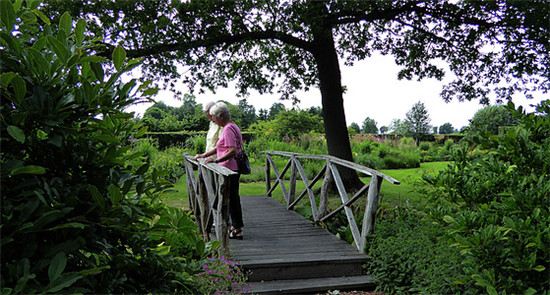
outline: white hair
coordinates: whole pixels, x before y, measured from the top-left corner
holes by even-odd
[[[218,118],[223,117],[228,120],[232,119],[231,118],[230,110],[226,104],[222,102],[217,102],[211,107],[209,111],[212,116]]]
[[[205,113],[209,113],[210,111],[210,110],[215,103],[216,102],[211,101],[209,102],[205,105],[204,111]]]

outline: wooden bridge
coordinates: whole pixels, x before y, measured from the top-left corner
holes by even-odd
[[[361,289],[373,286],[374,279],[363,271],[362,267],[368,258],[364,253],[366,236],[374,230],[374,222],[381,185],[384,179],[393,184],[400,184],[396,180],[375,170],[331,156],[319,155],[307,155],[283,152],[266,152],[266,196],[241,196],[244,223],[244,240],[229,240],[227,233],[229,183],[227,177],[235,173],[221,166],[197,161],[187,155],[185,163],[190,208],[194,212],[199,229],[209,238],[220,241],[223,246],[219,249],[236,261],[249,273],[248,280],[254,294],[300,293],[305,294],[330,290]],[[354,240],[352,246],[316,224],[320,224],[343,211]],[[340,178],[339,167],[350,168],[372,179],[350,198]],[[320,172],[310,181],[304,171],[301,161],[321,161],[325,163]],[[328,193],[331,183],[335,184],[340,197],[340,206],[329,212],[328,207]],[[351,206],[366,195],[366,203],[360,230]],[[305,204],[310,208],[313,221],[306,219],[291,209]],[[284,200],[284,205],[270,197],[278,186],[281,190]],[[279,173],[274,157],[287,158],[286,164]],[[318,181],[322,181],[319,196],[316,196],[314,188]],[[296,191],[298,181],[302,181],[305,187],[298,195]],[[272,169],[276,178],[273,187],[271,181]]]

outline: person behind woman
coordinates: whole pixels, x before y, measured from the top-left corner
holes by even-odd
[[[205,152],[207,152],[213,149],[221,136],[223,128],[213,122],[211,113],[210,112],[211,107],[216,103],[214,102],[208,102],[205,106],[205,107],[204,111],[206,116],[209,120],[210,121],[209,128],[208,132],[206,136],[206,147]],[[210,156],[214,159],[216,158],[216,155],[214,155]]]
[[[205,163],[217,163],[233,171],[238,172],[238,165],[235,157],[242,151],[242,135],[240,130],[236,124],[231,121],[231,115],[229,109],[226,104],[222,102],[218,102],[209,109],[209,113],[212,117],[213,122],[223,128],[222,134],[214,148],[203,153],[195,155],[195,159],[201,158],[205,158]],[[240,174],[236,174],[229,177],[230,186],[229,207],[230,226],[229,238],[243,240],[243,235],[242,231],[243,223],[242,212],[239,193],[239,182]],[[215,160],[210,157],[216,153],[217,159]]]

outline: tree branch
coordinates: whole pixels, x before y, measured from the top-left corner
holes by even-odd
[[[229,35],[186,42],[178,42],[167,44],[158,44],[146,48],[132,49],[126,51],[128,57],[132,58],[143,57],[161,53],[177,51],[183,51],[205,47],[210,47],[222,45],[226,46],[250,40],[258,40],[275,39],[302,49],[309,52],[313,50],[311,43],[295,37],[291,35],[272,30],[265,30],[267,31],[250,32],[234,35]],[[110,56],[115,47],[113,45],[104,43],[107,49],[99,54],[102,56]]]

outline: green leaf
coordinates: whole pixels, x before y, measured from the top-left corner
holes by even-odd
[[[2,23],[8,30],[8,31],[12,31],[14,26],[16,22],[16,13],[15,13],[13,5],[12,5],[11,1],[0,1],[0,19]]]
[[[54,51],[57,56],[59,60],[63,62],[63,64],[67,64],[68,55],[68,51],[66,47],[58,40],[49,34],[47,37],[48,42],[51,46],[49,48]]]
[[[95,63],[90,63],[91,68],[95,75],[97,80],[103,82],[104,78],[104,71],[101,64],[99,63],[97,63],[93,62]]]
[[[69,68],[74,66],[78,61],[80,57],[77,53],[76,53],[72,55],[67,62],[67,67],[69,67]]]
[[[14,88],[15,92],[15,99],[18,101],[16,102],[20,102],[24,99],[26,95],[26,84],[24,80],[19,75],[15,75],[17,76],[13,77],[12,84]]]
[[[49,65],[48,63],[40,51],[32,47],[28,49],[28,52],[32,55],[34,64],[36,65],[36,68],[40,69],[42,74],[43,73],[48,73],[49,71]]]
[[[48,269],[48,275],[50,283],[54,282],[63,272],[66,266],[67,258],[64,252],[58,252],[52,259],[50,263],[50,265]]]
[[[454,218],[448,215],[445,215],[443,218],[444,221],[449,224],[449,223],[453,223],[455,221]]]
[[[17,271],[19,278],[15,287],[13,293],[18,294],[22,292],[28,281],[33,279],[37,276],[34,274],[30,274],[30,262],[28,258],[24,258],[18,262],[17,267]]]
[[[102,272],[103,270],[110,269],[110,265],[107,265],[103,266],[91,269],[83,270],[79,272],[84,276],[93,275],[94,275]]]
[[[47,38],[45,37],[39,37],[30,48],[34,49],[38,51],[42,54],[40,51],[44,49],[46,47],[47,43]]]
[[[46,292],[45,290],[44,293],[56,293],[65,288],[70,286],[83,277],[82,276],[82,275],[78,273],[67,273],[62,275],[53,282],[49,284],[46,288]]]
[[[24,143],[25,141],[25,135],[23,131],[24,130],[22,130],[16,126],[11,125],[7,127],[7,130],[10,135],[13,138],[17,141],[21,143]]]
[[[37,20],[36,15],[29,11],[27,11],[21,15],[21,19],[25,24],[26,25],[32,25],[36,24]]]
[[[0,75],[0,85],[6,88],[8,87],[8,86],[15,77],[19,75],[13,72],[5,72]]]
[[[486,287],[486,289],[488,293],[488,294],[493,295],[498,295],[498,293],[494,287],[490,286]]]
[[[546,268],[546,267],[542,265],[538,265],[534,267],[533,266],[533,270],[540,272],[544,271]]]
[[[163,256],[165,255],[169,255],[170,253],[170,246],[162,245],[164,246],[160,246],[154,249],[155,250],[157,251],[159,255]]]
[[[86,57],[82,57],[79,61],[80,64],[87,62],[98,63],[105,62],[108,60],[103,57],[99,56],[84,56]]]
[[[15,11],[19,12],[21,9],[23,0],[14,0],[13,3],[14,11]]]
[[[525,295],[531,295],[536,294],[537,291],[533,288],[531,287],[525,291],[524,294]]]
[[[61,17],[59,23],[59,28],[60,30],[64,30],[67,35],[68,35],[71,33],[72,29],[72,20],[71,15],[67,12],[65,12]]]
[[[34,223],[34,230],[38,230],[42,228],[46,225],[50,223],[60,219],[64,217],[68,212],[64,211],[67,207],[61,210],[55,210],[47,212],[41,215]]]
[[[157,88],[149,88],[143,92],[142,95],[145,96],[153,95],[157,94],[159,89]]]
[[[102,210],[103,212],[105,209],[105,202],[104,198],[99,191],[96,186],[92,185],[89,185],[88,187],[88,191],[89,191],[96,202],[100,207]]]
[[[83,43],[85,37],[84,34],[85,29],[87,24],[85,20],[83,19],[79,19],[77,22],[75,30],[76,42],[77,45],[79,45]]]
[[[120,190],[116,185],[112,184],[108,186],[109,196],[109,197],[113,205],[114,206],[118,205],[122,199],[123,197],[123,196]]]
[[[28,165],[20,168],[15,169],[12,173],[12,175],[27,174],[45,174],[45,172],[46,172],[44,167],[32,165]]]
[[[527,244],[525,248],[528,248],[537,246],[537,243],[532,242],[528,244]]]
[[[37,9],[32,9],[31,11],[37,15],[42,21],[48,25],[52,24],[51,23],[50,20],[47,16]],[[35,1],[38,2],[40,1]]]
[[[137,175],[141,175],[145,174],[148,170],[150,165],[148,164],[150,163],[146,163],[144,164],[138,168],[135,174]]]
[[[113,61],[116,69],[119,71],[123,70],[122,69],[123,64],[126,58],[126,53],[124,49],[122,47],[118,46],[114,49],[112,56]]]
[[[147,133],[148,129],[148,126],[146,126],[142,128],[136,133],[135,137],[138,138],[142,136]]]
[[[56,226],[50,229],[50,230],[54,230],[70,228],[79,229],[84,229],[86,226],[84,224],[75,222],[70,222],[72,223],[61,224],[63,225]]]
[[[22,209],[19,217],[17,221],[20,224],[26,221],[38,207],[40,203],[39,199],[35,198],[34,200],[28,201]]]

